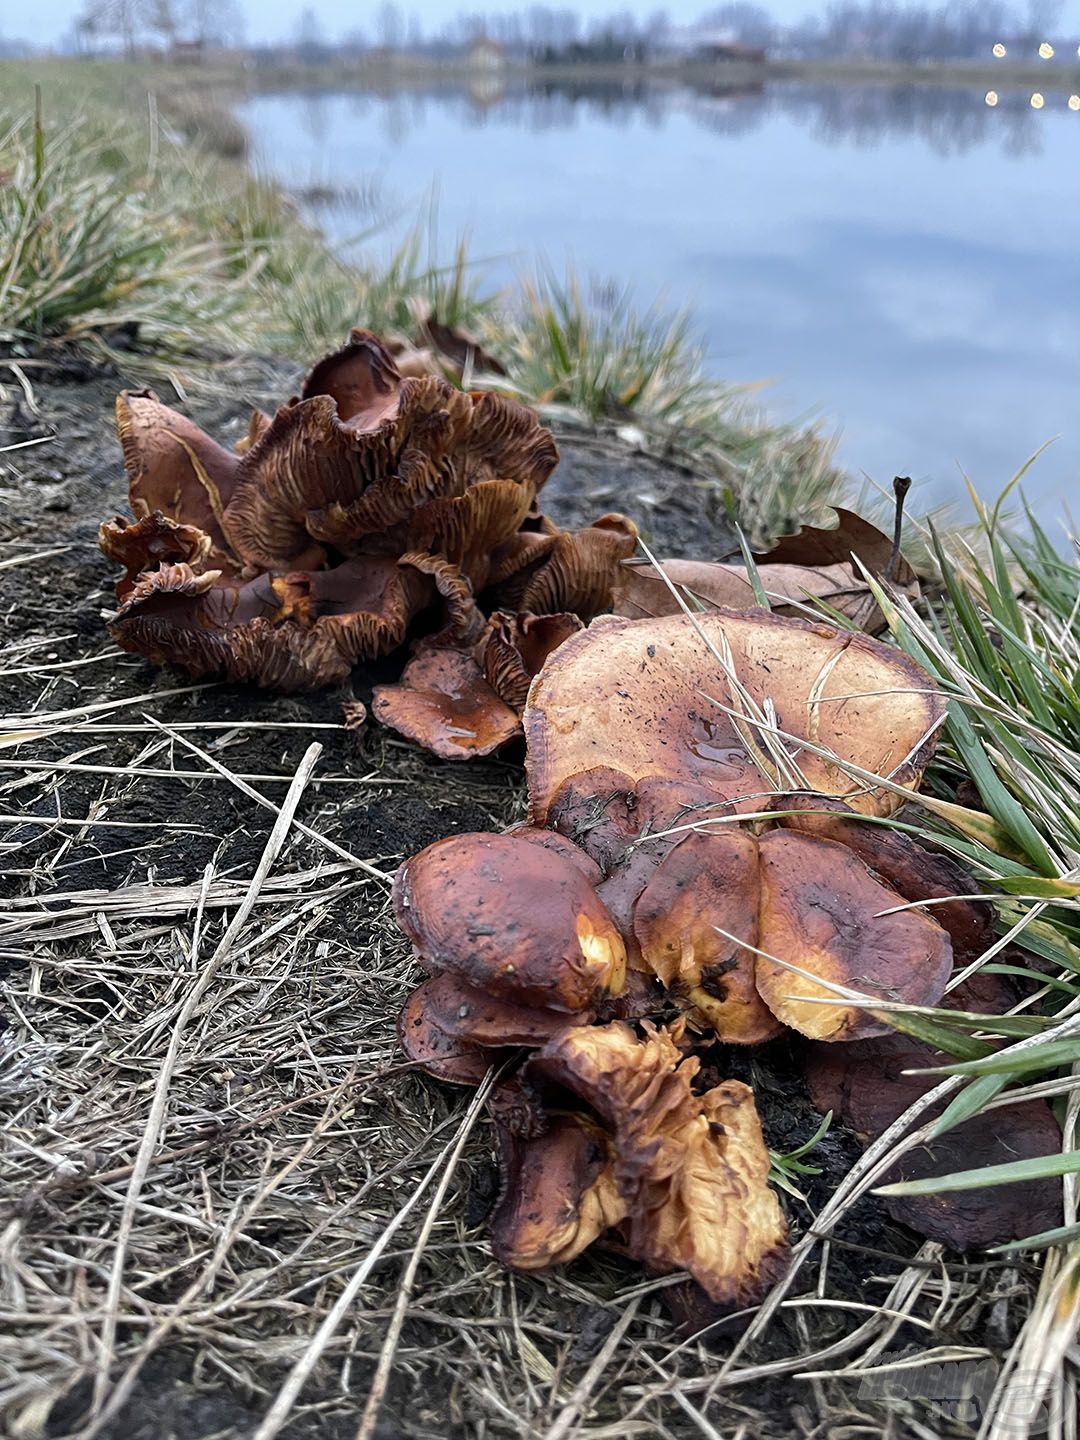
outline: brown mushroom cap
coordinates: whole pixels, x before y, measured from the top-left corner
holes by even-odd
[[[759,808],[780,785],[777,777],[763,774],[747,747],[755,745],[767,772],[770,761],[757,731],[746,721],[735,722],[715,701],[736,709],[724,671],[705,641],[731,656],[738,679],[760,710],[771,700],[781,729],[902,786],[915,786],[933,749],[932,732],[944,714],[944,700],[927,675],[909,658],[864,636],[767,613],[719,611],[694,617],[677,616],[639,621],[605,618],[563,643],[534,683],[524,717],[531,814],[534,823],[545,824],[554,797],[570,778],[597,767],[617,768],[636,782],[654,776],[691,781],[743,811]],[[892,813],[899,798],[844,774],[835,764],[811,754],[796,741],[786,743],[809,790],[846,795],[860,811]]]
[[[382,342],[370,332],[355,327],[344,348],[318,361],[306,377],[301,393],[302,400],[319,395],[329,395],[335,402],[340,421],[358,431],[369,430],[396,416],[399,407],[401,374]]]
[[[691,1088],[700,1066],[696,1057],[681,1059],[678,1033],[645,1025],[645,1038],[639,1041],[627,1024],[615,1023],[566,1031],[539,1051],[529,1070],[572,1089],[598,1112],[613,1135],[615,1181],[626,1212],[624,1226],[629,1253],[659,1275],[685,1268],[714,1301],[730,1304],[755,1300],[782,1269],[786,1252],[786,1227],[778,1201],[768,1184],[769,1161],[751,1091],[738,1081],[728,1081],[699,1096]]]
[[[903,1073],[948,1063],[949,1057],[905,1035],[891,1034],[844,1046],[806,1046],[804,1069],[811,1097],[818,1110],[831,1110],[866,1142],[882,1134],[902,1113],[940,1080],[941,1076]],[[1059,1181],[1042,1180],[938,1194],[884,1197],[889,1215],[921,1234],[961,1252],[1007,1242],[1053,1228],[1061,1223],[1062,1199]],[[1061,1148],[1061,1130],[1045,1101],[1031,1100],[980,1113],[936,1138],[905,1153],[881,1183],[911,1180],[1058,1153]],[[946,1108],[943,1101],[925,1114],[923,1121],[934,1119]],[[956,1001],[962,986],[949,998]]]
[[[460,650],[442,647],[431,647],[421,650],[407,665],[399,683],[375,686],[371,712],[382,722],[445,760],[491,755],[521,734],[520,716],[491,689],[474,657]]]
[[[890,1027],[868,1010],[848,1003],[827,985],[843,986],[884,1001],[926,1005],[940,1000],[952,967],[952,952],[947,933],[923,911],[911,910],[882,914],[903,902],[844,845],[791,831],[775,830],[760,837],[761,908],[756,973],[758,990],[771,1011],[788,1026],[814,1039],[847,1040],[887,1033]]]
[[[610,609],[622,560],[633,554],[637,544],[637,525],[625,515],[611,513],[601,517],[590,526],[575,532],[557,532],[550,545],[539,547],[534,552],[538,563],[525,567],[496,587],[496,597],[500,607],[539,614],[573,613],[587,620]]]
[[[541,1046],[566,1027],[591,1023],[595,1016],[592,1010],[584,1010],[571,1014],[522,1005],[493,996],[466,983],[452,973],[443,973],[427,979],[411,997],[411,1003],[422,1004],[425,1015],[445,1034],[483,1047]]]
[[[398,1018],[397,1029],[399,1044],[405,1055],[434,1077],[449,1083],[475,1087],[479,1086],[493,1063],[498,1063],[500,1056],[443,1031],[429,1015],[422,985],[409,997]]]
[[[785,827],[845,844],[905,900],[916,901],[932,898],[958,897],[933,906],[928,912],[950,934],[955,959],[963,964],[980,956],[994,939],[994,912],[990,903],[961,898],[976,893],[977,887],[970,875],[948,856],[928,850],[909,835],[879,824],[867,823],[841,801],[823,796],[795,794],[777,796],[768,807],[782,812],[778,822]]]
[[[625,1208],[614,1181],[610,1138],[595,1121],[579,1114],[554,1114],[545,1134],[525,1140],[500,1126],[498,1133],[503,1182],[501,1196],[491,1224],[492,1247],[497,1259],[514,1270],[535,1271],[571,1261],[607,1229],[621,1222]]]
[[[141,575],[165,565],[184,564],[199,574],[207,565],[212,549],[211,537],[195,526],[182,524],[171,519],[157,509],[132,524],[119,517],[110,522],[104,522],[99,529],[99,546],[108,558],[125,566],[126,574],[116,585],[117,598],[122,601],[129,595]]]
[[[572,1012],[587,1008],[602,989],[616,993],[623,987],[626,949],[614,922],[577,865],[552,850],[504,835],[469,834],[446,839],[426,848],[399,869],[394,886],[395,914],[429,969],[450,972],[494,996],[522,1004]]]
[[[137,521],[157,510],[170,519],[202,531],[210,538],[210,563],[221,569],[235,562],[223,526],[224,510],[231,497],[240,465],[240,456],[223,448],[185,416],[163,404],[151,390],[139,392],[122,391],[116,402],[117,433],[121,442],[131,504]]]
[[[589,883],[595,887],[602,878],[602,872],[596,862],[584,851],[567,838],[555,831],[531,826],[526,821],[509,828],[505,833],[513,838],[542,846],[564,857],[579,868]]]
[[[689,1001],[724,1042],[750,1044],[762,1042],[783,1028],[762,1000],[755,983],[756,958],[751,947],[757,943],[760,894],[757,840],[745,831],[729,829],[717,834],[690,833],[663,860],[642,892],[633,911],[633,929],[643,960],[661,981]]]
[[[428,577],[387,557],[350,560],[336,569],[274,576],[266,572],[242,583],[215,570],[195,571],[189,563],[165,564],[143,574],[124,594],[123,602],[110,624],[110,633],[123,648],[146,656],[157,664],[175,664],[194,676],[221,676],[286,691],[313,688],[343,679],[360,657],[385,654],[401,643],[411,616],[430,600],[434,587]]]

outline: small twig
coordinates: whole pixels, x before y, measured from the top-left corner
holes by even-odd
[[[901,550],[904,504],[906,496],[912,485],[910,477],[894,477],[893,487],[896,503],[892,549],[889,560],[882,578],[888,585],[894,582],[901,557]]]

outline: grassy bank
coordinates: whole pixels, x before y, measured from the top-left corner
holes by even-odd
[[[0,253],[10,256],[0,287],[0,346],[31,363],[74,347],[131,368],[173,368],[184,385],[201,380],[232,353],[258,350],[306,359],[339,343],[347,321],[409,337],[425,314],[470,331],[504,363],[509,388],[543,407],[557,407],[592,424],[634,421],[650,448],[678,453],[735,509],[755,536],[775,533],[814,513],[842,484],[825,436],[766,420],[745,389],[711,378],[689,317],[638,306],[628,291],[546,273],[530,276],[512,295],[495,294],[462,246],[430,235],[427,215],[392,254],[379,234],[349,260],[333,255],[280,187],[250,171],[243,158],[245,138],[227,104],[235,92],[226,75],[117,64],[98,66],[56,61],[38,66],[11,62],[0,67],[0,208]],[[34,117],[34,85],[41,89],[40,130]]]

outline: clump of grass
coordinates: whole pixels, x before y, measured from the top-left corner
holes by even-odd
[[[85,128],[80,119],[48,134],[39,110],[37,117],[12,123],[0,140],[8,174],[0,192],[0,345],[16,353],[62,343],[108,353],[112,336],[125,333],[162,358],[235,349],[240,342],[236,322],[246,303],[240,288],[226,273],[227,249],[190,220],[158,188],[150,171],[136,180],[126,159],[122,136]]]
[[[434,313],[443,324],[470,330],[491,323],[496,297],[484,291],[463,239],[459,239],[450,262],[441,263],[436,226],[430,217],[412,227],[384,261],[376,262],[364,254],[352,262],[334,256],[315,238],[285,256],[288,275],[275,297],[275,347],[291,353],[312,354],[339,346],[342,340],[343,317],[351,316],[368,328],[387,335],[414,336],[423,320]],[[374,228],[356,242],[371,241],[377,232]]]
[[[1067,1355],[1080,1321],[1080,1227],[1077,1223],[1080,1101],[1080,546],[1074,535],[1063,554],[1027,507],[1023,531],[1001,519],[1011,485],[992,508],[973,495],[978,521],[966,537],[929,534],[941,576],[942,591],[926,608],[879,593],[894,638],[952,697],[942,741],[928,775],[924,814],[915,831],[949,848],[970,866],[983,890],[995,896],[999,938],[972,969],[1018,981],[1024,996],[1007,1016],[925,1011],[897,1016],[895,1022],[960,1059],[941,1068],[950,1104],[929,1130],[935,1136],[984,1111],[1038,1097],[1049,1099],[1063,1128],[1060,1154],[888,1187],[894,1193],[963,1190],[1062,1177],[1065,1226],[1000,1248],[1003,1267],[1021,1250],[1041,1255],[1042,1271],[1026,1319],[1004,1363],[983,1433],[1031,1433],[1041,1414],[1065,1415],[1073,1385]],[[898,1144],[906,1149],[919,1138],[910,1135]],[[879,1161],[878,1176],[896,1152]]]
[[[586,287],[571,271],[564,280],[545,270],[523,287],[523,300],[501,341],[512,378],[523,394],[543,405],[566,406],[592,420],[634,421],[659,448],[686,461],[757,543],[821,516],[827,503],[842,496],[848,484],[833,462],[834,443],[815,428],[770,424],[752,399],[749,387],[727,384],[708,375],[704,346],[695,336],[689,312],[667,310],[659,303],[641,311],[629,289]]]

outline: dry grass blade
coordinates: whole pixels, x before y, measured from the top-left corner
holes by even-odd
[[[301,1392],[317,1362],[377,1263],[435,1178],[448,1166],[452,1172],[454,1162],[482,1112],[493,1082],[490,1074],[474,1096],[461,1122],[457,1135],[436,1158],[410,1197],[391,1219],[352,1276],[304,1353],[297,1362],[254,1434],[251,1440],[273,1440],[285,1424]],[[381,1397],[373,1386],[372,1394]],[[377,1399],[373,1419],[377,1416]]]
[[[115,1246],[99,1348],[98,1369],[94,1395],[94,1413],[99,1412],[104,1405],[114,1353],[118,1309],[128,1247],[140,1193],[167,1113],[169,1086],[184,1029],[251,914],[264,881],[277,858],[288,833],[303,791],[323,749],[316,741],[308,749],[299,766],[242,903],[184,1003],[174,1023],[171,1038],[156,1083],[153,1101],[128,1188]],[[209,884],[210,874],[208,870],[204,881]]]

